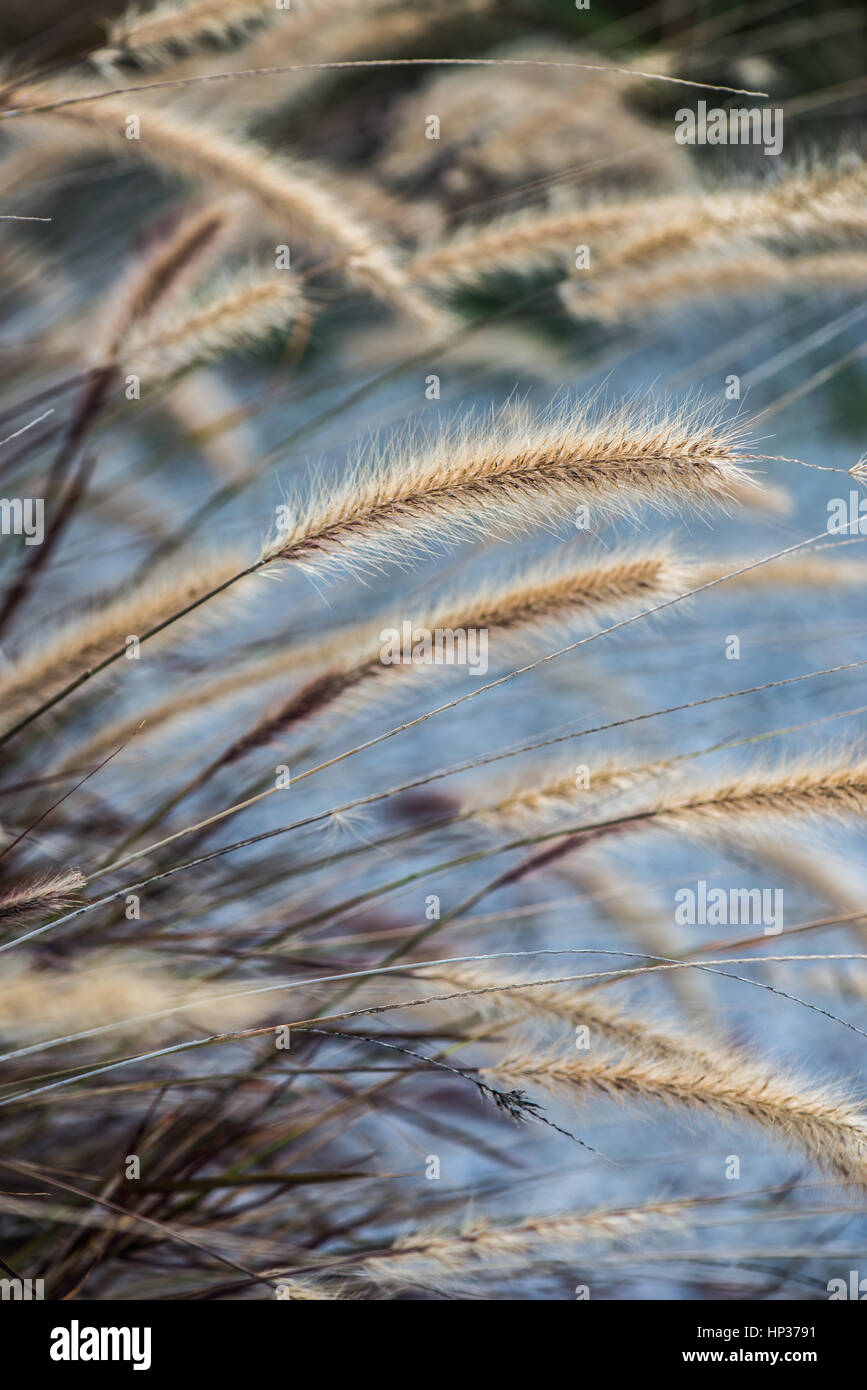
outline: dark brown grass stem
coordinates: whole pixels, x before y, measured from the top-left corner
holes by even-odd
[[[18,402],[0,413],[0,428],[8,427],[9,423],[14,422],[23,413],[55,399],[59,396],[68,394],[85,384],[91,375],[91,370],[84,369]]]
[[[255,1281],[275,1287],[275,1281],[256,1272],[245,1266],[160,1222],[101,1197],[46,1173],[32,1164],[19,1160],[15,1162],[2,1158],[0,1165],[10,1171],[34,1177],[48,1186],[61,1189],[107,1209],[127,1220],[141,1222],[160,1233],[162,1238],[185,1245],[238,1271]]]
[[[124,744],[112,751],[94,767],[90,769],[67,791],[62,796],[52,803],[29,825],[12,840],[0,850],[0,859],[2,859],[37,828],[48,816],[93,777],[126,747],[131,740],[127,740]]]
[[[0,637],[17,609],[27,596],[38,574],[46,565],[71,517],[71,513],[83,498],[95,460],[85,459],[79,465],[76,476],[67,494],[62,500],[42,544],[29,552],[0,609]],[[84,390],[46,481],[45,490],[49,497],[62,485],[75,461],[90,427],[101,412],[114,376],[114,367],[95,369]]]
[[[0,611],[0,635],[16,610],[25,599],[39,573],[46,566],[72,521],[75,513],[83,501],[97,461],[94,453],[82,455],[77,469],[63,498],[53,521],[47,531],[41,546],[37,547],[30,563],[22,569],[17,580],[13,584]]]
[[[44,487],[49,499],[62,484],[78,458],[87,435],[104,410],[109,393],[119,373],[115,357],[129,329],[151,314],[184,277],[190,274],[223,230],[228,215],[222,208],[205,208],[182,219],[168,234],[161,234],[142,260],[123,276],[114,294],[111,320],[96,330],[101,362],[90,371]],[[0,637],[28,594],[39,572],[47,566],[74,512],[85,496],[94,462],[86,458],[80,462],[73,481],[41,545],[29,553],[0,610]]]

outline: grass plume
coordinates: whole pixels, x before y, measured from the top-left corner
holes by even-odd
[[[484,1069],[484,1074],[556,1090],[567,1096],[596,1093],[621,1103],[651,1102],[759,1125],[847,1184],[867,1190],[867,1117],[841,1090],[791,1079],[782,1071],[760,1066],[745,1058],[723,1059],[714,1067],[704,1055],[691,1062],[687,1056],[664,1060],[635,1056],[566,1055],[555,1052],[515,1054],[496,1066]]]
[[[84,878],[80,871],[69,869],[58,873],[46,874],[0,888],[0,925],[14,925],[38,915],[48,915],[65,910],[76,902]]]
[[[525,573],[516,583],[489,584],[474,592],[445,599],[432,612],[423,612],[412,626],[449,634],[485,630],[497,657],[512,650],[514,641],[545,640],[578,620],[622,612],[630,607],[674,597],[688,587],[688,569],[668,550],[661,548],[608,562],[571,564],[547,563]],[[350,633],[332,639],[338,653],[279,707],[230,748],[221,763],[233,761],[294,727],[301,721],[318,714],[342,696],[373,680],[427,668],[419,665],[384,664],[382,657],[383,631],[391,628],[395,613],[384,611],[366,639]],[[315,647],[307,658],[315,662]]]
[[[143,332],[128,335],[123,348],[124,366],[132,366],[151,384],[197,363],[210,361],[258,343],[272,334],[309,321],[309,311],[298,281],[289,274],[250,267],[223,279],[224,283],[209,286],[208,294],[195,296],[186,301],[174,301],[169,311],[151,318]]]
[[[376,561],[415,551],[435,540],[443,543],[471,536],[513,534],[531,525],[564,522],[581,505],[599,509],[603,514],[626,515],[644,502],[665,510],[688,509],[704,512],[730,504],[737,488],[749,486],[749,475],[741,465],[756,458],[741,449],[743,431],[699,411],[668,414],[625,409],[596,415],[564,407],[539,419],[521,411],[510,411],[486,424],[459,424],[419,449],[410,447],[391,457],[366,462],[345,482],[300,506],[295,523],[266,547],[264,558],[296,561]]]
[[[252,28],[273,21],[278,12],[275,4],[265,0],[162,0],[146,10],[133,6],[108,26],[106,47],[93,53],[92,58],[97,65],[133,59],[141,65],[156,65],[178,54],[193,51],[202,43],[224,41],[243,34]]]
[[[352,1272],[386,1287],[438,1283],[462,1274],[512,1266],[526,1261],[534,1255],[570,1261],[575,1251],[601,1241],[619,1241],[684,1225],[689,1204],[674,1201],[651,1203],[642,1208],[589,1210],[585,1212],[529,1216],[510,1225],[493,1223],[483,1218],[468,1218],[462,1229],[453,1232],[419,1231],[398,1240],[385,1255],[361,1260]]]
[[[857,251],[846,253],[838,251],[784,258],[766,254],[754,247],[744,249],[741,254],[661,263],[658,267],[604,276],[599,283],[588,287],[573,278],[565,283],[560,293],[567,310],[576,316],[611,323],[635,321],[653,312],[675,314],[686,306],[724,300],[726,307],[783,295],[806,295],[824,290],[858,292],[867,282],[867,254]]]

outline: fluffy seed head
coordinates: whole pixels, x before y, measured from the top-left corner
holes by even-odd
[[[742,430],[714,419],[703,409],[674,413],[626,408],[595,416],[584,410],[564,407],[539,419],[522,410],[504,413],[483,426],[474,422],[444,430],[439,437],[378,460],[368,458],[348,480],[321,492],[298,509],[296,523],[266,546],[265,558],[296,561],[371,562],[414,551],[435,540],[448,543],[470,536],[506,534],[571,518],[580,504],[621,516],[645,502],[664,510],[689,509],[705,512],[730,503],[737,489],[749,486],[749,476],[740,465],[754,457],[741,452]]]
[[[84,881],[83,875],[77,870],[70,869],[54,874],[49,874],[12,884],[0,891],[0,924],[13,924],[30,918],[35,915],[50,915],[65,909],[73,904]]]
[[[749,1121],[767,1129],[851,1185],[867,1190],[867,1117],[839,1090],[793,1080],[780,1071],[763,1068],[744,1058],[724,1056],[714,1065],[705,1054],[692,1061],[687,1057],[649,1059],[639,1056],[581,1056],[574,1052],[570,1056],[557,1053],[515,1055],[485,1073],[561,1091],[566,1095],[595,1092],[624,1103],[648,1101]]]
[[[172,303],[168,312],[151,317],[140,332],[130,334],[124,346],[124,364],[133,366],[147,381],[160,380],[195,363],[209,361],[262,341],[272,333],[286,330],[290,324],[309,315],[298,281],[288,273],[250,267],[208,290],[207,295]]]
[[[192,51],[204,40],[219,41],[233,34],[242,34],[254,25],[263,25],[277,16],[277,9],[272,0],[163,0],[145,11],[135,5],[108,26],[106,47],[91,54],[92,61],[100,66],[133,57],[139,64],[158,64],[174,54]]]

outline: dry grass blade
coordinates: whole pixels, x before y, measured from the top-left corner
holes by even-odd
[[[529,276],[557,269],[564,271],[574,263],[576,244],[583,244],[594,237],[606,238],[622,234],[661,205],[661,200],[628,198],[617,200],[611,199],[578,208],[538,210],[502,217],[481,225],[462,228],[450,238],[421,247],[410,260],[407,269],[420,284],[451,290],[499,274]]]
[[[864,579],[858,374],[867,359],[867,160],[856,151],[866,45],[851,8],[830,13],[811,63],[811,22],[779,13],[781,2],[607,6],[589,38],[571,5],[445,0],[94,0],[46,26],[61,0],[15,0],[14,43],[0,79],[0,748],[0,1204],[8,1237],[0,1284],[42,1279],[50,1301],[339,1301],[599,1298],[796,1298],[850,1267],[849,1228],[867,1191],[867,1105],[851,1083],[864,1042],[867,778],[857,592]],[[714,129],[732,149],[684,149],[680,102],[695,109],[697,142]]]
[[[821,165],[798,169],[777,180],[751,187],[717,188],[711,193],[680,193],[654,197],[607,198],[569,208],[556,207],[513,214],[484,224],[460,229],[451,238],[420,248],[407,267],[418,282],[448,291],[502,273],[523,276],[568,269],[575,264],[576,246],[585,245],[591,249],[590,274],[594,283],[600,266],[622,271],[632,264],[636,267],[636,291],[642,292],[641,276],[647,276],[649,286],[657,285],[655,263],[680,252],[685,246],[714,247],[718,258],[731,252],[731,233],[802,251],[804,243],[853,244],[853,262],[861,262],[859,250],[867,230],[863,201],[867,180],[867,169],[860,160],[848,159],[831,166]],[[702,264],[694,257],[663,268],[660,281],[676,291],[678,271],[688,280]],[[750,254],[761,268],[770,257],[755,243],[743,259],[744,273],[750,274]],[[578,277],[583,288],[586,272]]]
[[[803,167],[784,177],[753,189],[717,190],[686,202],[661,204],[657,214],[635,222],[633,234],[622,238],[597,261],[596,268],[622,271],[632,266],[648,272],[654,263],[690,251],[729,249],[732,234],[764,239],[768,244],[799,249],[805,241],[817,247],[829,242],[834,247],[851,240],[862,241],[865,233],[864,196],[867,189],[867,161],[853,158]]]
[[[609,819],[545,833],[512,842],[511,848],[535,844],[532,852],[475,895],[474,901],[496,888],[516,883],[579,850],[606,838],[639,830],[659,828],[702,840],[721,832],[731,832],[733,821],[746,832],[751,822],[758,825],[759,819],[778,818],[786,822],[822,817],[846,819],[867,814],[867,760],[862,758],[853,762],[835,763],[830,760],[790,766],[767,772],[751,772],[730,780],[708,785],[687,798],[663,795],[654,807],[626,811]]]

